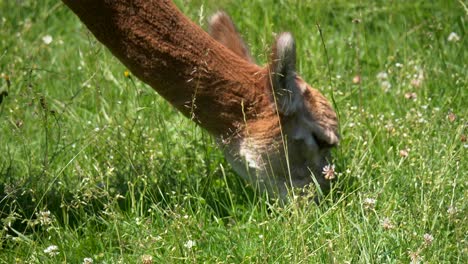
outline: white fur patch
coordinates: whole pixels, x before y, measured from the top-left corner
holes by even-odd
[[[209,18],[209,24],[213,24],[217,22],[217,21],[223,19],[221,18],[227,19],[225,18],[229,18],[225,12],[219,11],[218,11]]]
[[[295,45],[293,36],[288,32],[284,32],[286,33],[283,33],[278,37],[276,45],[277,45],[278,57],[278,59],[282,59],[287,55],[292,52],[295,52],[294,47],[295,49],[294,44]]]

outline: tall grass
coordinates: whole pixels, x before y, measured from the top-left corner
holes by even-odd
[[[176,263],[180,262],[239,263],[404,263],[421,261],[431,263],[467,263],[467,229],[466,185],[467,173],[467,99],[466,7],[462,1],[264,1],[176,1],[185,14],[205,28],[207,15],[221,8],[231,14],[260,64],[266,62],[274,33],[292,31],[298,46],[298,70],[305,79],[335,101],[335,106],[340,115],[342,141],[334,156],[339,179],[328,200],[319,206],[298,200],[282,207],[258,193],[235,175],[208,134],[180,115],[150,88],[132,76],[86,29],[64,5],[56,1],[0,1],[0,92],[1,96],[0,113],[0,263],[83,263],[89,257],[96,263]]]

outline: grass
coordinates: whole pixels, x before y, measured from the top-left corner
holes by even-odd
[[[305,79],[334,101],[340,116],[342,141],[334,156],[339,179],[328,200],[319,206],[298,201],[282,206],[270,201],[247,185],[233,172],[208,134],[180,115],[146,85],[125,73],[126,69],[101,46],[72,13],[58,1],[0,1],[0,92],[2,96],[0,114],[0,263],[81,263],[88,257],[96,263],[174,263],[182,262],[233,263],[415,263],[467,263],[467,148],[467,76],[466,7],[462,1],[264,1],[175,1],[190,18],[205,27],[207,15],[221,7],[231,14],[259,62],[265,64],[273,32],[292,31],[298,46],[298,70]],[[451,32],[458,34],[459,40],[447,40]],[[357,74],[361,77],[358,85],[352,81]],[[53,41],[46,45],[48,34]]]

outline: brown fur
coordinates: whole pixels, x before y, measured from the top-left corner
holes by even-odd
[[[273,51],[272,63],[263,68],[254,64],[247,48],[230,18],[223,12],[211,19],[211,37],[181,13],[170,0],[132,0],[62,0],[77,15],[94,35],[124,64],[139,78],[151,86],[162,96],[186,116],[192,119],[218,139],[228,159],[236,170],[245,178],[256,181],[272,180],[272,184],[261,184],[263,188],[284,196],[288,186],[302,187],[311,182],[310,171],[318,177],[319,183],[326,189],[329,183],[324,181],[320,170],[328,161],[329,147],[338,144],[337,122],[336,115],[327,100],[316,90],[310,87],[287,66],[296,61],[291,59],[284,64],[289,77],[283,79],[281,73],[274,72],[277,58],[284,51],[288,58],[290,43],[283,43],[279,37],[277,41],[281,52]],[[312,146],[302,152],[301,140]],[[284,159],[290,159],[291,166],[298,166],[287,169]],[[246,169],[240,164],[250,159],[250,165]],[[284,94],[292,94],[294,101],[285,99]],[[295,111],[284,111],[288,107]],[[275,163],[267,166],[267,161]],[[282,88],[284,82],[288,88]],[[276,100],[280,105],[277,109]]]
[[[225,12],[217,12],[210,18],[209,25],[210,23],[209,33],[212,37],[222,44],[227,47],[236,54],[242,58],[250,62],[254,63],[246,44],[243,42],[239,32],[231,19]]]

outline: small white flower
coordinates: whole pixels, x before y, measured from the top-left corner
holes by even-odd
[[[50,246],[45,249],[44,248],[44,253],[48,254],[50,256],[55,256],[59,254],[58,247],[59,246],[53,245]]]
[[[421,258],[419,254],[420,254],[419,250],[415,252],[409,252],[409,255],[411,260],[410,264],[417,264],[421,263]]]
[[[48,35],[46,35],[42,37],[42,39],[43,43],[47,45],[51,44],[53,40],[52,36]]]
[[[53,221],[52,220],[51,214],[49,210],[45,211],[41,211],[37,213],[36,212],[37,219],[41,225],[42,226],[46,226],[51,225]]]
[[[327,180],[331,180],[335,178],[335,165],[331,165],[329,164],[323,167],[322,175],[323,174],[325,179]]]
[[[430,234],[427,233],[423,235],[424,241],[425,244],[427,245],[431,245],[434,239],[434,237]]]
[[[370,198],[365,198],[363,202],[364,208],[368,209],[372,209],[374,208],[376,203],[376,199]]]
[[[447,210],[447,213],[451,216],[455,215],[456,214],[458,210],[457,208],[453,206],[449,206]],[[467,147],[466,143],[465,145],[465,149]]]
[[[403,66],[403,64],[401,63],[397,63],[394,65],[398,68],[402,68]]]
[[[152,264],[153,262],[153,257],[150,255],[143,255],[141,258],[143,264]]]
[[[388,74],[385,72],[381,72],[377,74],[376,78],[381,81],[389,79],[388,78]]]
[[[93,263],[93,259],[91,258],[84,258],[83,260],[83,264],[92,264]]]
[[[460,38],[458,34],[454,32],[451,32],[448,37],[447,40],[450,42],[456,42],[460,41]]]
[[[196,242],[192,240],[188,240],[184,245],[184,247],[189,248],[187,249],[191,249],[192,247],[196,246]]]
[[[403,149],[399,151],[400,158],[401,157],[405,158],[408,157],[409,153],[409,150],[407,149]]]
[[[386,92],[390,90],[392,86],[390,82],[388,81],[382,81],[381,84],[381,86]]]
[[[381,222],[382,227],[386,230],[389,230],[394,228],[395,227],[394,225],[389,218],[384,218]]]

